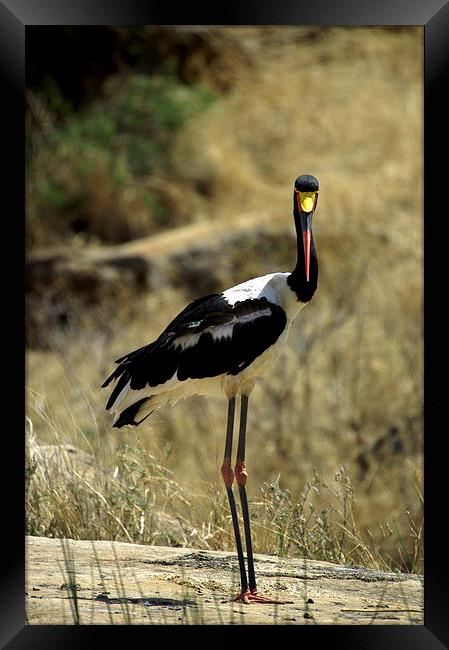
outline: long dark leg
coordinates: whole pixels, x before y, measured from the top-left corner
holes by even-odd
[[[229,400],[228,407],[227,429],[224,458],[221,471],[226,487],[231,513],[237,550],[239,565],[242,594],[248,590],[248,584],[245,565],[241,538],[234,495],[232,490],[232,486],[234,478],[234,473],[231,467],[231,461],[233,434],[235,407],[235,397]]]
[[[241,407],[239,433],[235,474],[239,490],[243,517],[247,554],[248,568],[249,588],[251,592],[256,593],[256,584],[253,553],[251,536],[249,512],[246,488],[247,474],[245,464],[246,433],[249,397],[242,394],[241,401]]]
[[[250,526],[249,510],[246,489],[247,473],[245,463],[246,434],[248,410],[249,397],[242,394],[241,401],[241,409],[239,433],[237,456],[235,470],[235,476],[239,489],[244,525],[246,543],[248,567],[249,591],[242,594],[242,600],[247,603],[253,602],[282,604],[292,601],[279,601],[257,594],[252,544]]]

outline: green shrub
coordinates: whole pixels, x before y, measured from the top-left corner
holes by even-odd
[[[217,97],[210,91],[195,85],[186,86],[170,73],[157,76],[134,74],[112,76],[105,85],[103,97],[77,114],[72,113],[61,123],[48,124],[43,132],[35,135],[31,132],[30,147],[33,152],[30,160],[28,215],[35,225],[35,230],[31,227],[31,237],[39,238],[36,228],[45,231],[45,223],[53,236],[69,232],[72,223],[81,218],[87,225],[87,230],[100,237],[120,241],[127,238],[146,234],[163,225],[167,210],[158,197],[148,191],[147,182],[153,173],[160,175],[169,171],[172,139],[186,121],[209,107]],[[114,213],[115,223],[122,223],[121,227],[109,233],[102,223],[110,217],[111,209]]]

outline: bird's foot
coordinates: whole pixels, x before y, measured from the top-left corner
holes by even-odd
[[[243,591],[234,598],[235,602],[242,602],[246,604],[256,603],[271,604],[293,604],[293,601],[281,600],[274,599],[270,597],[258,594],[256,590],[253,591],[248,589],[245,591]]]

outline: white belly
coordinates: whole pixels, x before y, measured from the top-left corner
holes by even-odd
[[[249,395],[253,389],[259,377],[264,374],[267,370],[274,362],[278,356],[283,346],[286,344],[288,335],[288,328],[286,328],[275,344],[271,346],[266,350],[257,358],[244,370],[236,376],[230,375],[224,376],[224,381],[223,388],[228,398],[236,395],[243,394]]]

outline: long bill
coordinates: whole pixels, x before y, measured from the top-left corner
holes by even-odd
[[[301,226],[303,238],[303,242],[305,259],[305,266],[306,278],[307,282],[309,281],[310,267],[310,258],[311,236],[312,212],[308,213],[300,212],[301,220]]]

